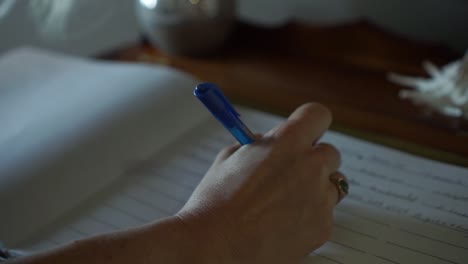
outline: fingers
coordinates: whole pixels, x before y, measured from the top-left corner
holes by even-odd
[[[321,179],[324,184],[328,198],[330,209],[332,209],[347,195],[349,186],[348,183],[347,178],[340,172],[338,170],[341,164],[341,155],[339,151],[333,146],[329,144],[325,143],[321,143],[312,147],[309,153],[310,153],[309,160],[308,164],[314,163],[319,165],[322,168]]]
[[[215,162],[223,161],[230,157],[233,153],[237,151],[241,146],[239,143],[237,143],[230,146],[223,148],[217,155]]]
[[[216,158],[216,161],[220,161],[225,160],[228,158],[242,146],[240,143],[237,142],[232,145],[224,148],[219,152]],[[263,134],[259,133],[255,133],[255,136],[256,140],[260,140],[263,138]]]
[[[329,127],[332,120],[332,116],[330,111],[322,105],[313,103],[308,103],[299,107],[293,112],[285,123],[267,133],[266,136],[270,136],[287,141],[292,145],[305,146],[309,146],[320,138]]]
[[[347,178],[340,172],[336,172],[330,175],[330,178],[328,188],[328,192],[330,204],[331,207],[333,207],[337,204],[343,199],[345,198],[348,193],[349,186]]]
[[[324,175],[326,176],[331,174],[337,171],[341,164],[341,154],[334,146],[327,143],[321,143],[312,147],[311,151],[311,155],[310,159],[314,160],[314,162],[319,163],[325,170]]]
[[[321,185],[325,190],[324,194],[328,195],[328,204],[332,210],[340,200],[344,198],[345,194],[342,189],[338,189],[342,180],[346,181],[346,177],[342,173],[338,172],[338,170],[341,164],[341,155],[339,151],[333,146],[329,144],[325,143],[321,143],[312,147],[308,152],[306,160],[306,166],[312,167],[319,168],[320,173],[314,175],[319,175]]]

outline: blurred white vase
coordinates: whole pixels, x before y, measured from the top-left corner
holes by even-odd
[[[221,47],[231,31],[236,17],[236,0],[136,0],[136,14],[142,30],[148,40],[160,49],[170,54],[183,55],[201,55],[213,53]]]

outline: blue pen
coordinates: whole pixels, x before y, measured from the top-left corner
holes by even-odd
[[[239,118],[240,115],[229,102],[220,89],[214,83],[203,83],[196,86],[194,90],[194,94],[206,107],[227,130],[243,145],[251,143],[255,141],[255,136]]]

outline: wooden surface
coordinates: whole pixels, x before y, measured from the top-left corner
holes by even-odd
[[[109,55],[105,58],[129,61],[141,61],[169,65],[188,72],[201,80],[218,83],[230,99],[238,103],[279,114],[286,115],[302,103],[309,101],[322,102],[334,112],[334,128],[352,134],[419,154],[460,164],[468,165],[468,121],[461,119],[444,117],[425,108],[400,99],[397,91],[406,88],[387,82],[387,74],[391,72],[425,76],[420,64],[425,60],[429,60],[439,65],[443,65],[462,56],[442,46],[418,43],[390,33],[364,22],[350,25],[335,27],[306,26],[292,23],[280,28],[272,29],[261,28],[239,23],[226,46],[214,55],[196,58],[190,57],[179,57],[166,54],[146,44],[136,45]]]

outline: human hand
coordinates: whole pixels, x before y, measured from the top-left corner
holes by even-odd
[[[326,144],[314,144],[328,128],[332,119],[329,111],[322,106],[315,104],[306,104],[297,109],[286,122],[268,132],[253,144],[242,146],[236,145],[221,151],[211,167],[185,206],[177,215],[200,244],[208,242],[210,250],[217,256],[216,263],[296,263],[329,239],[332,229],[333,209],[339,199],[338,189],[330,180],[331,176],[342,176],[338,171],[340,164],[340,154],[333,146]]]

